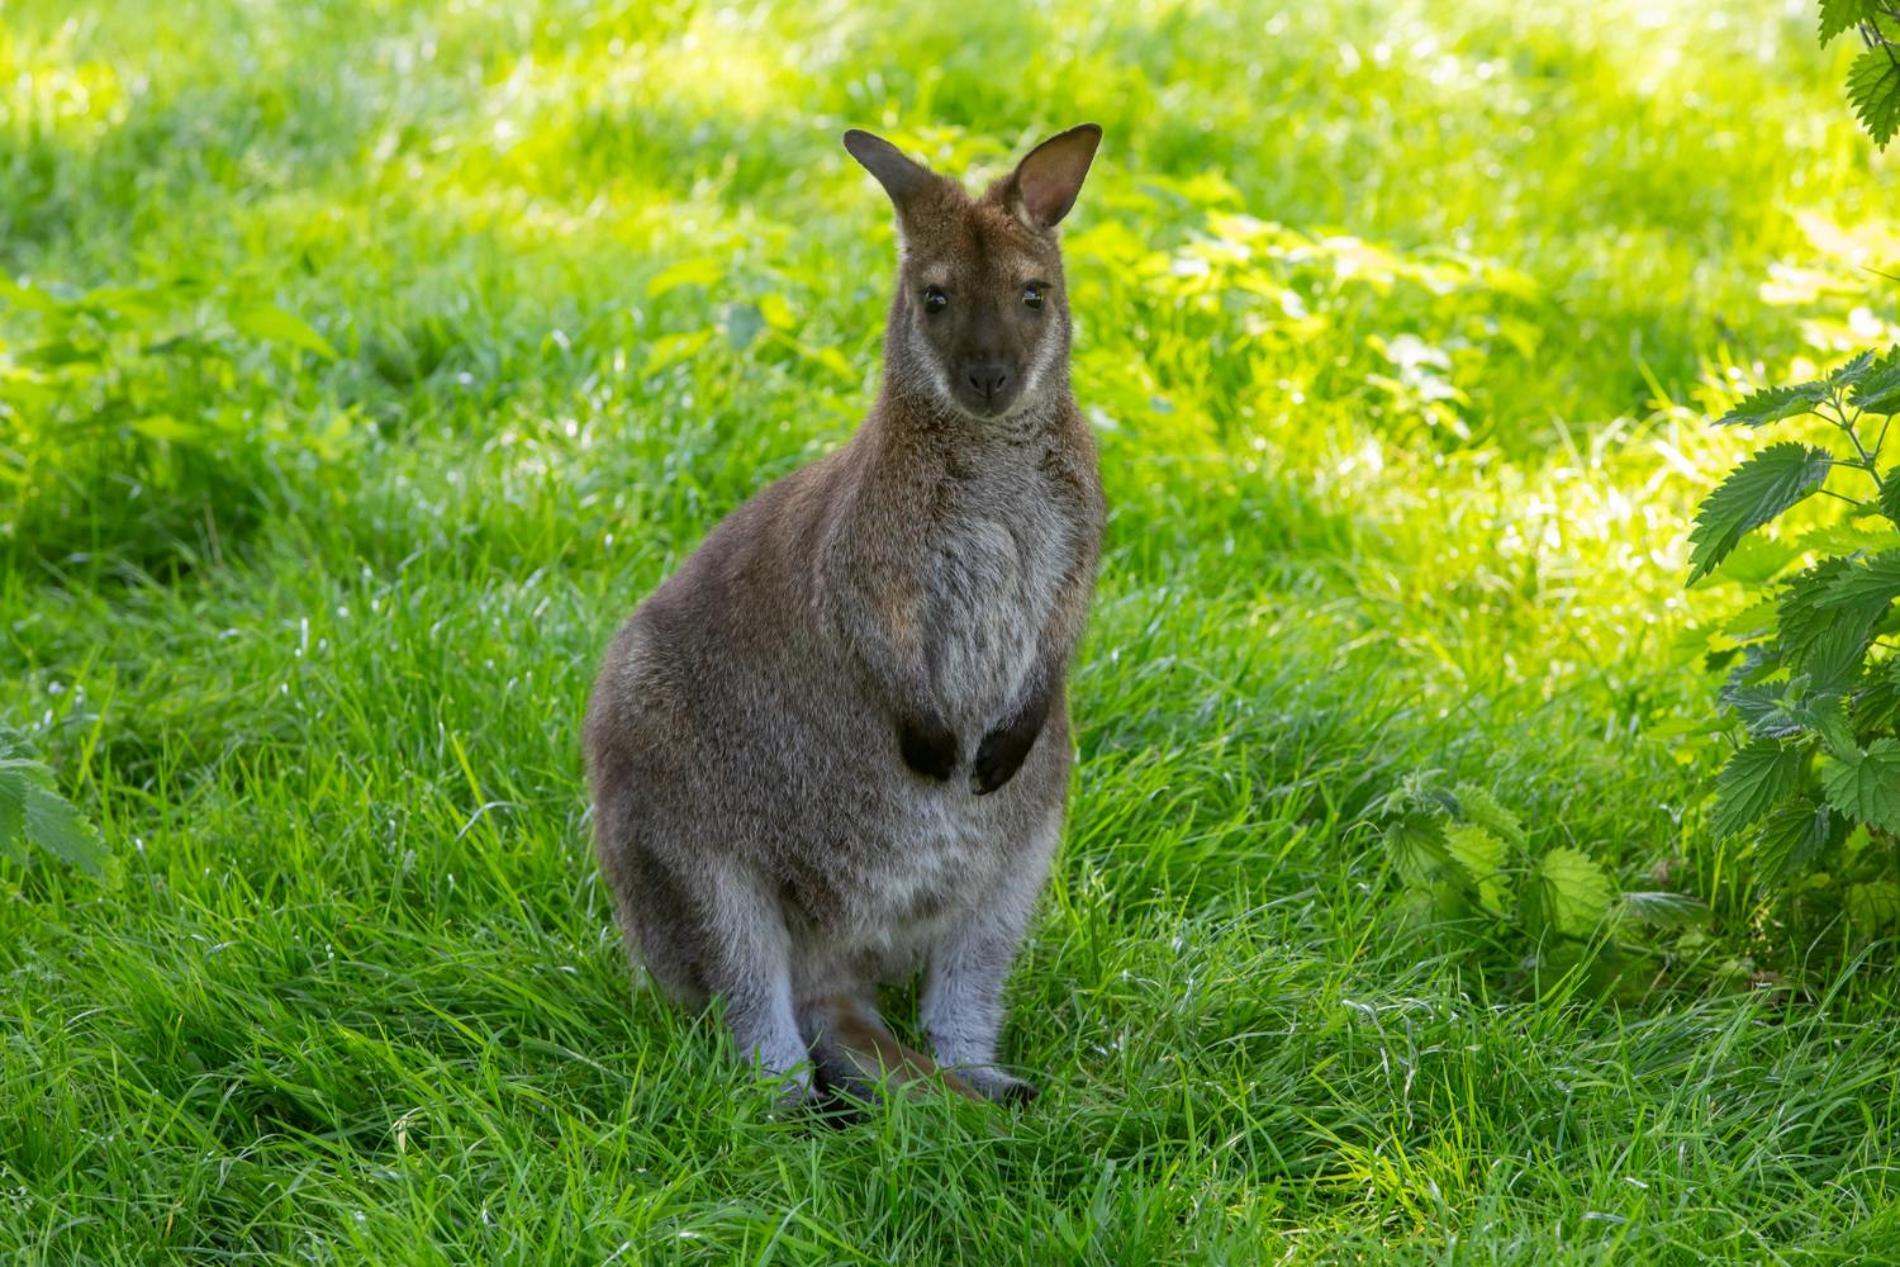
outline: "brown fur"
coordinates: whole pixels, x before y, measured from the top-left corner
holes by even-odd
[[[877,984],[924,968],[923,1025],[955,1088],[1016,1100],[1029,1088],[993,1064],[1003,987],[1058,838],[1071,759],[1064,683],[1092,590],[1104,514],[1092,438],[1069,391],[1067,299],[1054,226],[1075,198],[1100,132],[1082,127],[1052,139],[978,200],[863,132],[845,143],[893,196],[905,245],[887,330],[885,386],[861,428],[845,448],[769,486],[731,514],[626,623],[605,658],[585,723],[597,848],[630,949],[666,989],[689,1002],[718,996],[743,1050],[796,1088],[809,1087],[808,1059],[830,1080],[861,1087],[874,1072],[906,1079],[938,1072],[876,1021]]]

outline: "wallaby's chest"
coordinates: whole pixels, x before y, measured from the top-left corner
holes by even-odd
[[[971,490],[955,500],[918,561],[924,577],[926,652],[933,686],[945,710],[976,722],[987,722],[1016,695],[1031,668],[1065,574],[1073,567],[1080,531],[1027,476]]]

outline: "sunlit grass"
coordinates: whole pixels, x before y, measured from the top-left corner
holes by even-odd
[[[46,353],[59,319],[24,302],[0,307],[0,718],[22,726],[126,862],[116,891],[50,869],[0,869],[0,1255],[66,1260],[1045,1262],[1878,1260],[1896,1240],[1891,946],[1809,965],[1773,937],[1703,823],[1711,690],[1699,656],[1743,596],[1726,578],[1685,593],[1683,535],[1696,501],[1757,438],[1707,425],[1739,393],[1894,339],[1895,180],[1854,127],[1805,3],[972,3],[891,11],[854,3],[5,3],[0,5],[0,274],[47,296],[131,286],[128,312],[93,375]],[[713,1025],[632,995],[587,852],[575,733],[589,673],[616,619],[759,484],[843,442],[872,392],[894,243],[883,198],[837,145],[844,126],[875,126],[948,170],[995,173],[1032,137],[1086,118],[1109,136],[1069,234],[1078,392],[1098,429],[1113,511],[1101,596],[1073,688],[1082,758],[1064,857],[1015,987],[1011,1051],[1049,1090],[1020,1118],[902,1103],[844,1131],[770,1119]],[[1483,781],[1524,818],[1536,847],[1579,845],[1632,885],[1671,884],[1715,901],[1706,950],[1658,966],[1656,990],[1619,1011],[1534,985],[1518,943],[1449,956],[1404,935],[1367,808],[1416,769]],[[244,333],[235,317],[264,303],[299,315],[338,355]],[[1801,984],[1794,997],[1747,989],[1764,966]],[[216,442],[154,439],[216,422]]]

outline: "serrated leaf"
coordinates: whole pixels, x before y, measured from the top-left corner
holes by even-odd
[[[1767,685],[1727,685],[1720,692],[1721,701],[1737,714],[1753,739],[1784,739],[1799,735],[1806,725],[1798,714],[1796,705],[1788,699],[1787,683],[1776,683]]]
[[[1900,526],[1900,467],[1889,469],[1882,478],[1878,501],[1880,512],[1890,521]]]
[[[1873,741],[1868,748],[1845,759],[1837,758],[1821,771],[1821,783],[1829,803],[1852,819],[1900,835],[1900,739],[1882,738]]]
[[[1427,886],[1451,864],[1442,822],[1426,813],[1408,813],[1386,827],[1383,841],[1395,868],[1408,884],[1417,887]]]
[[[68,865],[76,867],[96,879],[106,879],[111,856],[96,829],[74,805],[48,787],[29,784],[25,801],[25,834],[30,841]]]
[[[1489,831],[1511,846],[1522,849],[1526,843],[1526,834],[1517,815],[1501,804],[1489,790],[1477,784],[1459,783],[1454,790],[1460,814],[1464,819]]]
[[[1799,710],[1799,714],[1806,728],[1819,737],[1825,750],[1835,757],[1840,758],[1857,751],[1858,747],[1843,698],[1838,694],[1816,695],[1805,701]]]
[[[1900,551],[1887,551],[1862,560],[1849,560],[1831,577],[1818,601],[1820,608],[1837,609],[1846,606],[1867,606],[1872,613],[1882,612],[1900,593]]]
[[[1730,617],[1721,627],[1721,632],[1728,637],[1742,641],[1750,641],[1771,636],[1775,632],[1778,621],[1778,606],[1772,598],[1762,598]]]
[[[1872,351],[1863,351],[1829,373],[1825,381],[1832,388],[1850,387],[1862,380],[1874,364],[1874,355]]]
[[[1892,348],[1857,378],[1850,401],[1853,406],[1863,412],[1884,415],[1900,412],[1900,348]]]
[[[1888,527],[1874,526],[1865,519],[1840,521],[1813,526],[1795,535],[1794,544],[1798,553],[1822,556],[1852,555],[1856,554],[1869,555],[1889,550],[1900,549],[1900,532]]]
[[[283,343],[302,348],[328,360],[336,360],[336,350],[313,328],[299,317],[275,305],[263,304],[241,309],[231,316],[231,323],[235,329],[254,338],[269,342]]]
[[[1507,850],[1504,841],[1482,827],[1472,823],[1460,823],[1449,827],[1444,834],[1446,852],[1474,879],[1481,881],[1499,874],[1506,860]]]
[[[1657,927],[1679,927],[1699,922],[1708,915],[1708,907],[1698,899],[1687,895],[1665,891],[1639,891],[1622,893],[1619,903],[1619,913],[1624,917]]]
[[[1853,600],[1830,601],[1830,592],[1835,582],[1848,574],[1852,562],[1844,558],[1828,559],[1791,579],[1783,590],[1779,616],[1781,660],[1791,671],[1807,674],[1813,690],[1845,691],[1860,677],[1861,665],[1875,625],[1890,603],[1876,593]]]
[[[1809,413],[1829,396],[1829,385],[1821,380],[1796,384],[1759,389],[1743,399],[1716,420],[1718,426],[1741,425],[1753,428]]]
[[[1890,731],[1900,727],[1900,680],[1896,680],[1896,672],[1900,672],[1900,660],[1888,661],[1887,671],[1874,674],[1854,696],[1851,714],[1853,728],[1859,733]]]
[[[1758,879],[1769,884],[1778,884],[1809,870],[1824,857],[1841,824],[1830,805],[1804,798],[1774,810],[1764,819],[1757,837],[1755,870]]]
[[[1860,22],[1873,20],[1877,7],[1877,0],[1820,0],[1818,37],[1820,45],[1825,46],[1842,33]]]
[[[1588,935],[1608,911],[1615,896],[1614,886],[1598,864],[1580,850],[1569,846],[1559,846],[1546,854],[1527,888],[1527,896],[1533,896],[1533,921],[1545,930],[1572,936]]]
[[[20,757],[0,758],[0,845],[10,857],[19,859],[28,845],[44,850],[66,864],[77,867],[96,878],[105,879],[111,858],[100,836],[79,810],[53,788],[50,771],[42,764]]]
[[[1766,739],[1754,741],[1733,754],[1716,778],[1717,803],[1711,826],[1719,837],[1731,836],[1758,820],[1771,808],[1791,796],[1799,785],[1807,757],[1801,748]]]
[[[1506,843],[1483,827],[1470,823],[1461,823],[1450,827],[1445,834],[1447,852],[1473,886],[1480,903],[1493,914],[1503,914],[1506,888],[1502,874],[1507,855]]]
[[[1775,518],[1819,489],[1833,463],[1827,450],[1786,441],[1764,449],[1738,467],[1702,502],[1690,540],[1693,546],[1689,581],[1691,585],[1719,565],[1745,534]]]
[[[1881,43],[1861,54],[1849,70],[1847,85],[1849,98],[1864,127],[1882,150],[1900,127],[1900,53]]]

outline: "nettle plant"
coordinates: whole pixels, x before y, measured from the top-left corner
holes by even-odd
[[[1846,521],[1784,542],[1784,552],[1801,570],[1751,583],[1760,597],[1727,626],[1737,644],[1714,661],[1730,671],[1720,701],[1738,724],[1735,749],[1718,775],[1711,825],[1719,838],[1742,840],[1752,848],[1752,875],[1758,884],[1822,897],[1861,933],[1885,932],[1900,922],[1900,658],[1896,658],[1894,601],[1900,589],[1900,467],[1881,468],[1880,458],[1894,414],[1900,413],[1900,347],[1880,357],[1865,352],[1822,379],[1758,391],[1727,412],[1718,424],[1756,428],[1795,423],[1812,434],[1769,445],[1736,468],[1702,503],[1691,535],[1690,584],[1710,575],[1748,537],[1814,496],[1829,496],[1848,504]]]
[[[0,858],[25,867],[36,853],[81,870],[99,880],[113,876],[113,859],[95,826],[58,790],[51,770],[35,759],[22,733],[0,722]]]
[[[1848,96],[1865,129],[1882,149],[1900,129],[1900,4],[1890,0],[1821,0],[1819,7],[1819,41],[1824,47],[1851,29],[1857,33],[1867,48],[1851,65],[1847,81]]]
[[[1448,788],[1434,771],[1413,773],[1372,807],[1372,817],[1382,822],[1386,854],[1402,885],[1398,908],[1406,923],[1423,932],[1448,931],[1458,935],[1449,945],[1472,949],[1484,942],[1508,952],[1521,952],[1522,964],[1559,982],[1574,968],[1584,968],[1597,989],[1642,985],[1649,966],[1662,958],[1654,932],[1700,921],[1707,909],[1692,897],[1665,891],[1623,891],[1599,862],[1573,843],[1537,848],[1518,817],[1484,786],[1464,781]]]

